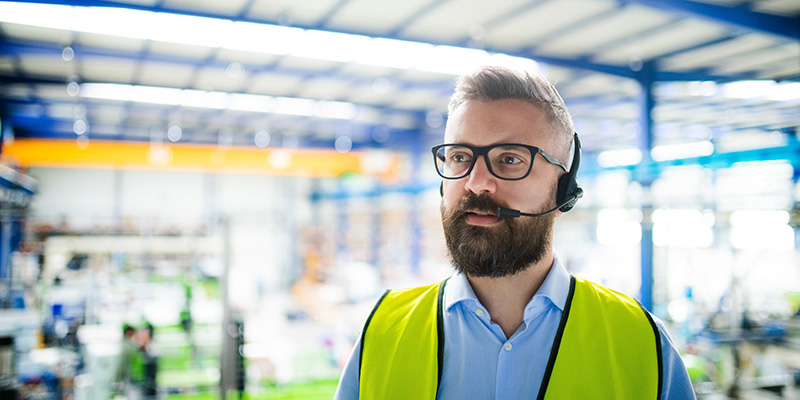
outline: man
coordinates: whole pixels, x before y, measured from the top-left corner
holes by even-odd
[[[114,383],[114,394],[121,394],[125,392],[131,380],[132,361],[135,354],[138,350],[134,342],[134,338],[136,334],[136,331],[131,325],[127,324],[123,324],[123,340],[121,352]]]
[[[141,334],[139,338],[139,349],[142,359],[142,379],[140,383],[142,394],[144,399],[155,399],[158,391],[157,382],[157,357],[153,349],[152,340],[153,342],[154,326],[147,322],[140,330]]]
[[[443,180],[441,211],[449,257],[457,272],[445,282],[419,288],[388,291],[374,308],[343,373],[334,399],[694,399],[688,374],[662,323],[642,308],[634,299],[570,275],[551,249],[555,219],[570,209],[582,194],[575,178],[580,158],[580,144],[564,102],[550,83],[540,76],[500,67],[483,67],[458,79],[450,104],[444,144],[433,148],[436,167]]]

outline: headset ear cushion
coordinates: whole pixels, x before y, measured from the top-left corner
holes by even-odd
[[[577,202],[583,195],[583,190],[571,172],[570,172],[563,175],[559,178],[557,190],[556,204],[563,205],[558,209],[563,212],[566,212],[572,209]]]
[[[580,140],[576,131],[574,134],[574,150],[572,164],[568,172],[560,177],[558,183],[556,200],[558,205],[563,205],[558,209],[564,213],[572,209],[579,198],[583,197],[583,190],[580,186],[577,180],[577,173],[580,165],[581,147]]]
[[[563,204],[566,200],[570,182],[570,174],[566,173],[559,178],[557,187],[556,200],[556,204]]]
[[[566,202],[563,206],[559,208],[560,211],[565,212],[570,211],[574,207],[580,197],[581,198],[583,195],[583,189],[579,187],[576,187],[575,191],[570,195]]]

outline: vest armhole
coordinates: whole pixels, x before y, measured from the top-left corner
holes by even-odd
[[[436,393],[437,398],[443,371],[444,358],[445,336],[443,321],[444,294],[446,283],[450,278],[448,277],[441,282],[438,292],[436,305],[437,311],[437,363],[438,373]]]
[[[392,290],[386,290],[379,299],[373,308],[366,321],[361,333],[361,340],[359,352],[359,372],[358,376],[359,382],[359,388],[360,386],[361,373],[361,369],[363,362],[363,355],[365,338],[368,327],[375,313],[382,302],[390,292]]]
[[[645,315],[649,322],[653,331],[655,340],[658,368],[658,388],[657,393],[656,400],[660,400],[663,387],[663,359],[661,341],[661,337],[659,329],[652,316],[638,300],[636,300],[637,304]]]
[[[567,297],[562,315],[552,347],[550,355],[537,398],[537,400],[543,400],[545,395],[550,378],[553,370],[557,355],[568,318],[574,294],[576,284],[576,280],[575,276],[570,274],[570,283],[569,292]]]

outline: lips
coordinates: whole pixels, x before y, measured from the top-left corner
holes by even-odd
[[[474,225],[492,225],[498,223],[501,219],[497,217],[495,211],[474,210],[470,210],[465,213],[465,219],[467,223]]]
[[[468,210],[467,212],[466,210],[466,214],[472,214],[480,216],[496,216],[496,212],[494,211],[473,210]]]
[[[487,226],[496,224],[503,220],[496,215],[496,210],[500,205],[486,193],[478,194],[468,192],[460,201],[453,211],[452,217],[465,222],[470,225],[481,226]]]

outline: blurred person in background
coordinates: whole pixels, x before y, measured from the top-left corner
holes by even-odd
[[[113,395],[126,393],[126,388],[131,382],[131,373],[133,369],[133,359],[138,351],[137,345],[134,342],[134,338],[136,334],[136,330],[130,325],[126,323],[123,326],[123,334],[122,347],[120,352],[120,356],[114,381]]]
[[[153,325],[147,323],[138,331],[139,341],[139,349],[142,361],[142,379],[140,383],[141,392],[144,399],[153,399],[157,398],[158,389],[157,384],[157,356],[152,345],[154,330]]]
[[[459,78],[450,103],[444,144],[432,148],[437,171],[443,179],[441,210],[447,248],[455,274],[441,283],[417,288],[387,291],[373,309],[342,373],[335,399],[586,399],[695,399],[687,371],[662,322],[647,311],[635,299],[570,274],[551,248],[556,219],[571,209],[582,193],[576,178],[580,157],[580,142],[562,98],[544,77],[519,70],[487,65]]]

